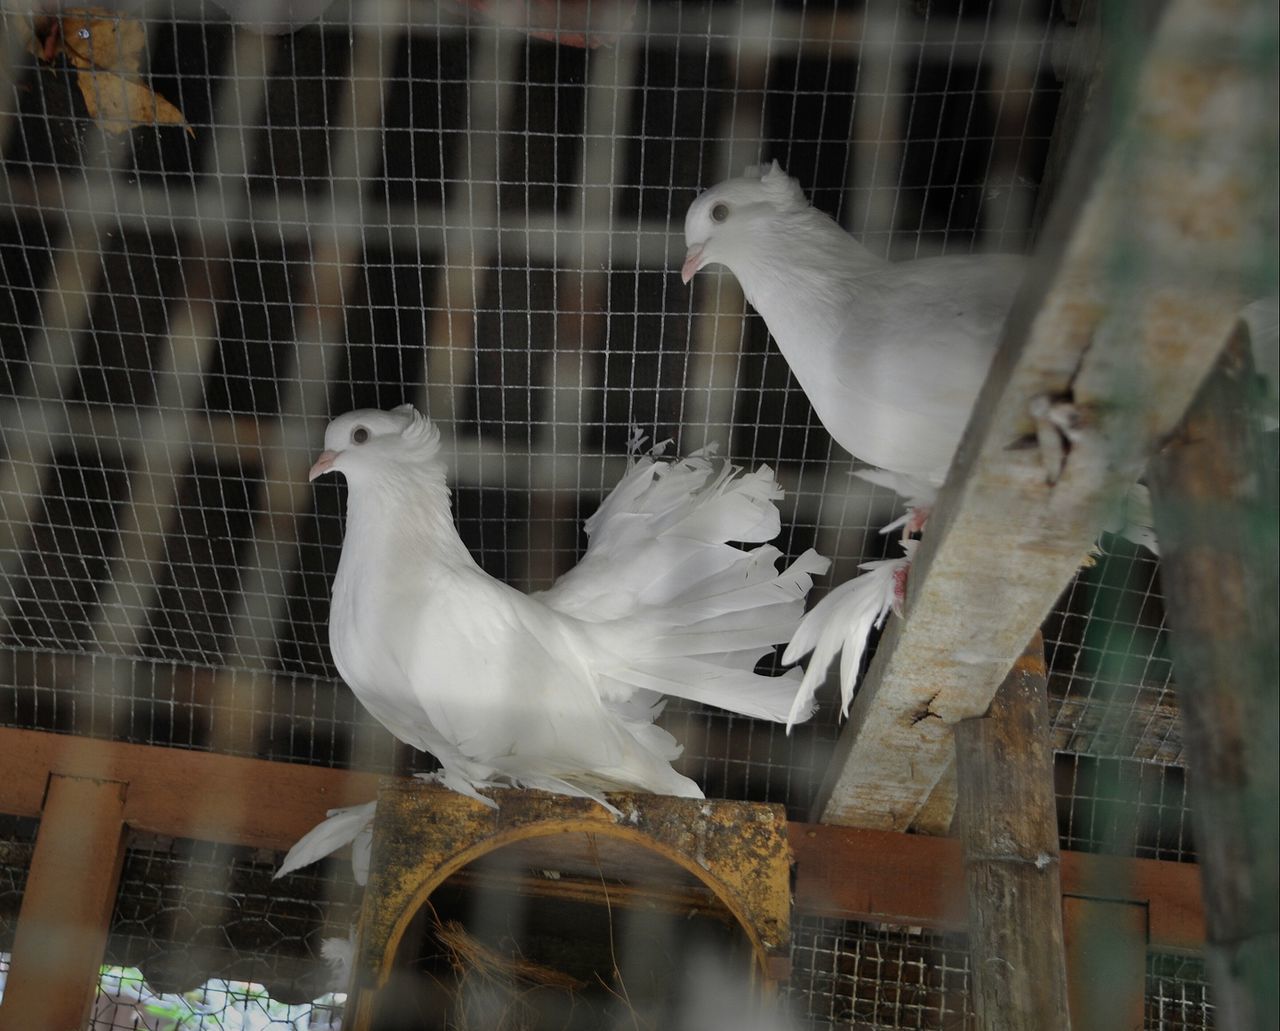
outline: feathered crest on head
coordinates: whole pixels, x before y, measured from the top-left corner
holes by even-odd
[[[413,447],[424,453],[424,457],[434,456],[439,450],[441,442],[441,433],[432,421],[417,411],[413,404],[404,404],[393,409],[394,412],[408,418],[408,422],[402,432],[402,438]]]
[[[810,205],[798,181],[787,175],[775,158],[771,163],[749,166],[744,171],[744,178],[758,179],[775,205],[781,210],[802,210]]]

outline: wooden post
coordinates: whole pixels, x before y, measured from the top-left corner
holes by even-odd
[[[11,965],[0,1013],[0,1031],[28,1031],[37,1027],[51,1031],[80,1031],[89,1021],[124,856],[124,812],[126,785],[117,781],[51,774],[16,930]]]
[[[1069,1028],[1060,880],[1059,842],[1048,732],[1047,685],[1042,635],[1038,632],[998,690],[986,716],[959,721],[955,728],[959,827],[965,855],[973,993],[979,1028],[1007,1031],[1050,1031]]]
[[[1202,867],[1207,939],[1206,960],[1222,1028],[1273,1028],[1280,1005],[1276,974],[1280,962],[1277,851],[1280,847],[1277,674],[1280,663],[1280,641],[1277,637],[1278,545],[1276,480],[1270,457],[1265,453],[1255,403],[1257,391],[1246,331],[1240,326],[1198,395],[1175,439],[1153,464],[1151,482],[1156,527],[1162,550],[1162,578],[1182,713],[1195,838]]]

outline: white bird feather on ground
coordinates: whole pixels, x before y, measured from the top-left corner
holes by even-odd
[[[794,720],[798,669],[776,677],[754,673],[756,662],[793,635],[814,575],[825,571],[829,562],[810,549],[779,573],[780,552],[768,542],[779,533],[781,490],[768,466],[743,474],[708,451],[670,462],[655,451],[634,457],[625,475],[586,524],[590,544],[581,561],[545,591],[529,596],[486,574],[470,555],[454,528],[438,430],[408,404],[389,412],[363,410],[333,420],[310,478],[335,470],[348,479],[347,526],[330,609],[330,645],[339,673],[366,708],[397,737],[440,761],[439,782],[492,806],[481,790],[505,784],[589,797],[609,807],[603,792],[628,789],[702,798],[698,785],[671,768],[682,747],[655,723],[667,696],[677,696],[763,720]],[[280,873],[299,868],[368,832],[373,803],[335,811],[293,847]],[[730,541],[758,545],[747,551]]]

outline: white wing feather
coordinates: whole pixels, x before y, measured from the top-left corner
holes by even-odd
[[[357,883],[366,884],[368,868],[368,839],[357,849],[358,838],[371,837],[371,827],[376,807],[376,801],[362,804],[328,810],[326,819],[314,827],[295,843],[274,875],[275,879],[314,862],[349,844],[353,844],[353,864]]]

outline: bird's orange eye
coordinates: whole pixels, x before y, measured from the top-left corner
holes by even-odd
[[[358,426],[353,430],[351,438],[354,444],[360,445],[366,442],[370,438],[369,430],[363,426]]]
[[[729,214],[729,209],[727,205],[723,203],[717,203],[711,210],[711,219],[717,223],[723,223],[727,218]]]

